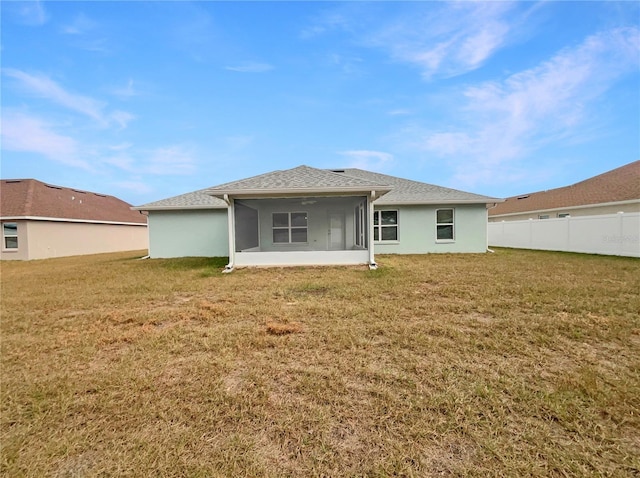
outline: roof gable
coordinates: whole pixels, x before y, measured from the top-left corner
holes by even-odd
[[[146,224],[146,218],[138,212],[131,210],[131,205],[113,196],[47,184],[34,179],[0,180],[0,216],[4,218],[33,217],[89,221]]]
[[[587,179],[569,186],[510,197],[489,212],[490,216],[538,211],[561,208],[600,204],[633,200],[640,200],[640,160]]]
[[[353,168],[337,170],[318,169],[303,165],[292,169],[272,172],[196,191],[138,206],[134,209],[141,210],[201,209],[211,209],[226,208],[226,203],[221,198],[226,194],[232,195],[309,194],[328,192],[334,193],[375,191],[379,197],[374,201],[378,205],[422,204],[453,204],[468,203],[483,204],[503,201],[490,197],[367,171]]]
[[[298,167],[286,170],[280,170],[241,180],[228,183],[208,189],[208,194],[220,195],[231,193],[239,194],[244,193],[258,193],[262,192],[269,193],[283,191],[320,192],[324,190],[385,190],[390,189],[383,183],[379,183],[369,180],[343,175],[327,170],[318,169],[303,165]]]
[[[202,189],[149,203],[139,206],[133,208],[137,210],[147,210],[190,209],[227,209],[227,204],[222,200],[207,194],[208,189]]]
[[[363,179],[384,183],[393,187],[390,192],[375,201],[376,205],[410,204],[462,203],[481,203],[498,202],[503,200],[495,198],[462,191],[426,183],[396,177],[354,168],[344,169],[342,174]]]

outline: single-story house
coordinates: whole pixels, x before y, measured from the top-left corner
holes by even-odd
[[[569,186],[510,197],[489,211],[489,222],[512,221],[535,219],[543,219],[614,214],[620,212],[627,213],[640,212],[640,160],[639,160]]]
[[[0,220],[2,228],[2,244],[0,250],[0,260],[25,260],[142,249],[148,249],[147,218],[139,212],[131,210],[131,205],[113,196],[53,185],[33,179],[8,179],[0,181]]]
[[[292,169],[271,172],[135,207],[148,214],[149,234],[149,255],[153,258],[189,256],[229,256],[228,271],[238,266],[262,266],[338,264],[366,264],[376,267],[374,253],[414,254],[444,252],[485,252],[487,248],[487,208],[502,200],[358,169],[324,170],[304,165]]]

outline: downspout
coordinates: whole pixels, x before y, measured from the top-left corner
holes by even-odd
[[[489,234],[489,226],[488,215],[488,211],[496,207],[498,203],[493,203],[490,207],[487,203],[486,210],[486,251],[490,253],[495,253],[495,251],[489,248],[488,238]]]
[[[235,256],[235,219],[234,204],[233,200],[229,198],[227,194],[224,194],[223,199],[227,205],[228,209],[228,231],[229,253],[229,263],[227,264],[222,272],[225,273],[229,273],[233,272],[234,268]]]
[[[369,266],[369,270],[376,270],[378,266],[375,261],[374,242],[374,212],[373,201],[375,200],[376,192],[372,190],[370,196],[367,197],[368,215],[368,226],[369,232],[368,232]]]

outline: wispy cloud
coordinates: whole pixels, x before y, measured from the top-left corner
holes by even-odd
[[[226,70],[245,73],[261,73],[273,70],[275,68],[271,65],[266,63],[254,62],[242,62],[238,64],[231,66],[225,66]]]
[[[3,8],[5,15],[8,9],[14,16],[17,20],[17,21],[25,25],[34,26],[40,26],[44,24],[48,21],[49,17],[44,7],[43,2],[39,0],[33,1],[25,1],[3,2]]]
[[[143,171],[150,174],[163,175],[187,175],[195,172],[195,158],[191,147],[183,145],[172,145],[170,146],[157,148],[149,153],[146,159],[142,160],[140,165]]]
[[[20,70],[11,68],[6,68],[2,70],[6,76],[16,79],[23,88],[32,94],[38,96],[77,113],[84,115],[94,120],[102,126],[107,126],[114,123],[120,128],[124,128],[134,117],[132,114],[121,111],[106,111],[106,103],[84,95],[69,92],[51,79],[43,75],[38,75],[30,74]]]
[[[348,151],[342,151],[338,153],[347,158],[347,167],[378,171],[384,170],[388,168],[392,165],[394,158],[392,154],[384,152],[367,150],[350,150]]]
[[[130,78],[127,82],[126,85],[113,88],[111,91],[112,94],[122,99],[128,99],[137,96],[139,94],[134,85],[134,80]]]
[[[81,14],[76,15],[71,23],[64,25],[61,30],[63,33],[71,35],[82,35],[92,30],[96,27],[96,22],[91,19],[83,13],[79,13]]]
[[[368,43],[385,50],[397,61],[409,63],[419,68],[424,78],[456,76],[478,68],[499,49],[507,43],[510,33],[517,22],[507,16],[513,10],[513,4],[505,2],[443,2],[441,3],[428,3],[426,8],[422,8],[417,12],[398,18],[387,25],[372,32],[368,38]]]
[[[141,181],[119,181],[112,184],[119,189],[127,191],[131,191],[140,194],[147,194],[155,190],[147,184]]]
[[[458,179],[469,184],[485,180],[500,166],[519,159],[550,142],[576,137],[594,117],[590,108],[616,81],[626,74],[637,70],[640,47],[640,30],[633,28],[619,28],[588,37],[579,46],[562,50],[549,60],[536,67],[512,75],[501,81],[494,81],[467,88],[463,91],[464,105],[453,114],[462,119],[457,128],[422,133],[415,145],[439,156],[448,156],[458,163]]]
[[[90,170],[89,164],[82,160],[78,159],[78,145],[75,139],[55,133],[52,127],[40,118],[20,112],[11,110],[2,110],[2,149],[8,151],[32,153],[38,154],[62,164]]]
[[[335,32],[345,33],[353,38],[356,43],[384,51],[395,61],[415,66],[425,79],[454,77],[479,68],[493,55],[520,34],[519,27],[532,10],[538,9],[537,5],[523,7],[515,2],[464,2],[409,2],[391,10],[381,4],[381,11],[375,10],[376,6],[369,6],[366,10],[358,5],[341,6],[314,19],[313,23],[302,30],[301,37],[307,39]]]

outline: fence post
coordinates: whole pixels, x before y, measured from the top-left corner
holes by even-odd
[[[617,249],[618,255],[622,255],[623,251],[624,243],[624,239],[623,235],[624,231],[624,223],[623,225],[624,217],[624,212],[620,210],[617,214],[618,218],[618,232]]]

